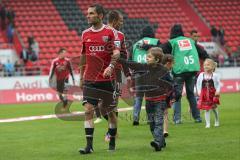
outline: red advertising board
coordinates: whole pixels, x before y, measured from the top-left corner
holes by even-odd
[[[25,89],[5,90],[0,90],[0,104],[13,104],[24,103],[43,102],[54,102],[58,101],[58,97],[56,91],[52,89],[48,88],[42,88],[37,89]],[[226,93],[239,92],[240,90],[240,80],[222,80],[221,83],[221,93]],[[75,94],[73,95],[69,95],[69,98],[73,100],[80,100],[82,99],[81,90],[77,89],[79,88],[77,87],[70,92]],[[123,94],[123,97],[127,95]]]

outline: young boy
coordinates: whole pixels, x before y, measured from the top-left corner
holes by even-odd
[[[166,146],[165,139],[163,135],[163,119],[164,111],[167,107],[166,100],[173,87],[171,82],[168,82],[168,79],[171,78],[167,69],[161,64],[163,56],[162,48],[154,47],[148,51],[147,58],[147,63],[145,64],[138,63],[132,62],[127,62],[126,60],[120,59],[120,61],[123,65],[127,65],[128,67],[136,72],[140,72],[145,73],[140,77],[138,77],[141,82],[143,90],[140,90],[145,93],[146,105],[146,110],[150,126],[150,130],[153,136],[154,140],[149,144],[157,151],[161,151],[162,148]]]

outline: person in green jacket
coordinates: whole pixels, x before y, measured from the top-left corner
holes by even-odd
[[[153,28],[150,26],[146,26],[142,31],[141,39],[138,41],[133,45],[132,60],[135,62],[145,64],[146,62],[147,51],[152,47],[160,45],[160,43],[159,39],[156,39],[154,33]],[[139,120],[141,109],[143,99],[144,95],[144,91],[141,80],[141,75],[144,74],[139,71],[135,72],[134,73],[133,80],[135,83],[134,89],[135,89],[134,105],[133,110],[133,124],[134,126],[139,125]]]
[[[170,40],[166,43],[162,44],[161,47],[162,48],[164,53],[170,53],[172,54],[174,58],[174,62],[175,62],[173,66],[172,73],[174,77],[174,81],[178,84],[178,89],[181,94],[183,89],[184,83],[186,88],[186,93],[188,101],[189,102],[192,114],[193,117],[197,123],[201,123],[202,121],[199,110],[197,109],[197,105],[194,93],[194,86],[195,82],[196,74],[200,69],[199,58],[200,56],[204,56],[205,52],[202,52],[202,51],[191,38],[185,37],[182,28],[181,24],[175,24],[171,29],[170,36]],[[181,114],[181,98],[173,104],[174,113],[173,118],[175,124],[179,124],[182,123]]]

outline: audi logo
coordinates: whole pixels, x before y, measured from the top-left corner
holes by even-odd
[[[94,52],[105,51],[105,47],[103,46],[89,46],[89,51]]]

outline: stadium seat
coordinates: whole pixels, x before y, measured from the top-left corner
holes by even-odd
[[[217,28],[221,26],[225,29],[225,37],[230,37],[225,39],[229,40],[228,41],[229,46],[235,47],[235,46],[239,45],[239,41],[240,40],[235,37],[240,37],[240,32],[235,32],[240,30],[239,29],[239,25],[240,19],[239,20],[240,14],[239,9],[240,5],[240,1],[231,1],[227,0],[215,1],[204,1],[192,0],[191,3],[193,3],[196,8],[201,14],[210,24],[211,25],[215,25]],[[211,2],[213,3],[208,3]]]

